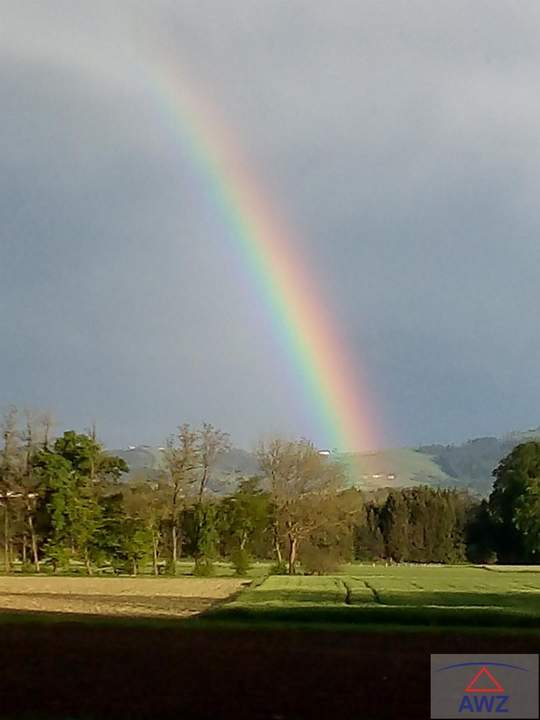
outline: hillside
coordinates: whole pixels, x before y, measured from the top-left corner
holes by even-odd
[[[467,488],[481,495],[489,494],[493,481],[492,472],[502,458],[518,444],[533,439],[540,439],[540,427],[526,431],[510,433],[502,438],[490,437],[472,439],[462,444],[450,445],[435,444],[418,448],[387,449],[372,453],[338,454],[333,457],[346,466],[347,483],[351,486],[372,490],[383,487],[400,487],[426,484],[435,487],[450,487]],[[240,478],[257,474],[258,468],[256,459],[252,453],[239,449],[234,449],[219,456],[210,484],[210,489],[217,494],[225,494],[233,491]],[[127,449],[110,451],[125,460],[130,468],[127,481],[143,477],[156,479],[163,470],[162,449],[143,445]]]
[[[502,458],[506,456],[516,445],[531,440],[540,439],[540,427],[526,431],[509,433],[502,438],[490,437],[476,438],[459,445],[435,445],[419,448],[419,452],[428,455],[449,478],[455,484],[472,488],[481,494],[489,494],[493,481],[492,472]]]
[[[347,478],[350,485],[372,489],[383,487],[399,487],[422,484],[426,484],[434,486],[449,486],[453,484],[451,478],[435,461],[430,455],[414,449],[404,448],[400,449],[389,449],[367,454],[348,454],[339,456],[340,460],[344,462],[347,468]]]
[[[254,455],[241,449],[233,448],[229,452],[220,454],[209,483],[210,490],[218,494],[225,494],[233,492],[240,478],[254,476],[258,470],[258,465]],[[145,445],[118,450],[111,450],[110,453],[123,458],[130,468],[130,473],[125,477],[126,481],[140,479],[158,479],[164,470],[163,455],[163,448],[156,448]]]

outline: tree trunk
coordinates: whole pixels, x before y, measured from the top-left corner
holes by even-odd
[[[240,549],[243,551],[245,548],[248,538],[247,532],[245,531],[243,531],[240,543]]]
[[[202,502],[204,491],[208,480],[209,468],[206,464],[203,469],[203,473],[199,489],[198,499],[200,505]]]
[[[33,521],[33,517],[29,514],[28,522],[30,531],[32,552],[34,565],[37,573],[41,572],[40,571],[40,566],[37,545],[37,539]]]
[[[183,542],[184,538],[182,530],[178,527],[177,534],[177,557],[179,560],[182,558],[183,548]]]
[[[24,532],[22,538],[22,560],[23,564],[25,564],[27,559],[27,536],[26,532]]]
[[[157,532],[153,531],[152,535],[153,545],[153,553],[152,557],[153,573],[156,577],[159,573],[158,566],[158,556],[159,536]]]
[[[289,547],[288,570],[288,574],[291,575],[295,574],[295,566],[297,554],[297,538],[293,536],[289,536]]]
[[[11,569],[10,558],[9,529],[9,519],[8,504],[6,499],[4,506],[4,565],[6,573],[10,573]]]
[[[132,573],[134,576],[137,575],[137,560],[134,558],[132,561]]]
[[[281,565],[283,561],[281,550],[279,542],[279,535],[277,525],[276,523],[274,526],[274,538],[273,536],[274,544],[274,548],[278,564]]]
[[[172,526],[172,560],[174,565],[176,569],[177,555],[177,544],[178,546],[177,530],[176,519]]]
[[[85,549],[84,558],[85,556],[85,565],[87,573],[90,577],[92,574],[92,569],[87,549]]]

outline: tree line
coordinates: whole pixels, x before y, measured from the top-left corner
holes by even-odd
[[[310,441],[275,439],[258,445],[259,475],[241,479],[234,493],[220,498],[208,490],[217,457],[231,447],[228,434],[206,423],[199,428],[181,424],[164,449],[164,468],[156,478],[125,482],[122,477],[129,469],[125,461],[106,452],[93,430],[81,434],[71,430],[53,438],[51,416],[9,408],[3,418],[0,466],[0,502],[2,509],[4,570],[10,573],[19,562],[24,570],[37,572],[79,568],[89,574],[105,570],[135,574],[150,567],[153,573],[176,573],[181,557],[194,558],[196,574],[212,574],[216,559],[229,559],[238,574],[246,573],[253,558],[274,561],[274,572],[330,572],[346,561],[367,561],[441,563],[478,562],[536,562],[540,546],[540,443],[532,442],[517,446],[494,471],[495,483],[489,499],[481,501],[463,491],[422,487],[382,490],[374,494],[346,487],[343,466],[319,453]]]

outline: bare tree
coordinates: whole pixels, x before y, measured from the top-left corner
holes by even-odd
[[[33,563],[38,574],[40,570],[35,520],[38,493],[33,471],[33,458],[40,445],[40,434],[46,439],[48,431],[48,426],[44,424],[45,416],[28,409],[24,410],[25,425],[22,438],[24,445],[24,467],[20,477],[20,492],[24,503],[25,521],[29,529]],[[23,537],[23,556],[26,557],[26,538]]]
[[[220,452],[225,452],[231,449],[229,434],[215,428],[210,424],[204,423],[202,427],[197,434],[197,452],[200,462],[201,472],[198,493],[198,503],[201,503],[206,488],[211,475],[211,471]]]
[[[19,429],[19,414],[16,408],[12,406],[5,412],[1,424],[3,443],[0,461],[0,493],[1,503],[4,508],[4,551],[6,572],[10,572],[12,533],[11,520],[15,520],[18,531],[21,535],[23,563],[27,557],[27,545],[29,536],[33,564],[38,573],[40,569],[35,518],[38,495],[38,482],[34,475],[33,468],[34,455],[41,447],[47,448],[52,424],[51,414],[41,414],[29,409],[24,409],[22,413],[22,430]]]
[[[41,419],[42,435],[41,442],[43,449],[48,450],[52,438],[53,430],[55,425],[55,421],[53,415],[50,411],[46,411],[41,414]]]
[[[305,440],[295,441],[287,441],[276,439],[260,446],[257,453],[260,466],[270,485],[276,525],[276,536],[275,541],[279,561],[281,554],[278,539],[278,535],[283,535],[287,543],[288,573],[294,574],[297,563],[299,542],[327,523],[334,508],[338,490],[343,482],[343,472],[341,467],[321,456],[313,444]]]
[[[211,477],[211,473],[219,453],[228,450],[230,446],[228,434],[206,423],[198,430],[192,429],[189,424],[184,424],[178,428],[178,434],[168,440],[165,455],[166,474],[169,491],[169,516],[171,524],[172,546],[172,558],[174,564],[177,560],[180,533],[179,518],[182,508],[189,504],[195,504],[200,512],[202,506],[204,493]],[[199,541],[201,529],[198,525],[196,545]]]
[[[200,466],[197,442],[197,432],[192,430],[189,424],[183,424],[178,429],[178,434],[169,438],[164,454],[169,501],[169,514],[171,525],[172,557],[173,563],[177,562],[179,538],[179,514],[187,499],[191,493],[191,489],[196,477],[195,472]]]
[[[17,484],[20,473],[19,438],[18,423],[18,412],[16,407],[10,406],[4,414],[0,427],[2,432],[3,443],[0,464],[0,495],[1,503],[4,509],[4,563],[6,574],[11,571],[11,545],[10,512],[11,503],[17,495]]]

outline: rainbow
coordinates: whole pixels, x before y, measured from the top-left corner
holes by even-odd
[[[213,201],[228,224],[237,244],[237,250],[248,269],[258,293],[264,298],[280,341],[288,353],[298,375],[302,380],[310,411],[315,413],[321,435],[328,447],[344,451],[373,449],[377,443],[373,407],[358,369],[352,363],[325,301],[314,283],[305,257],[299,254],[292,233],[283,223],[255,178],[249,172],[240,150],[209,103],[195,92],[175,61],[167,59],[151,67],[151,82],[161,105],[165,104],[167,117],[173,133],[179,136],[184,152],[188,152],[196,170],[203,175]]]

